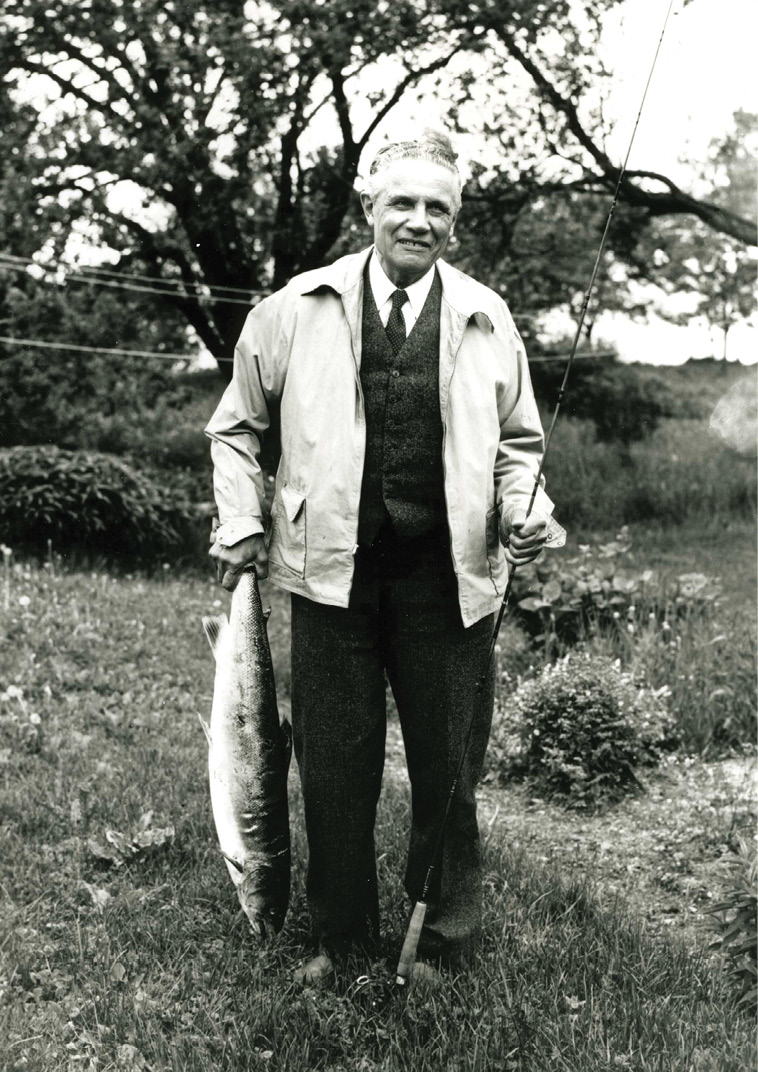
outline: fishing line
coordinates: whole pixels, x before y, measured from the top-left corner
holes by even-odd
[[[402,986],[406,984],[415,961],[417,948],[428,906],[428,898],[432,879],[440,853],[452,804],[464,765],[474,725],[478,699],[482,694],[487,683],[490,665],[501,625],[510,595],[514,576],[518,567],[514,565],[510,568],[507,584],[497,617],[486,660],[478,683],[457,769],[451,785],[420,897],[413,910],[396,971],[396,984]],[[674,2],[670,1],[643,93],[624,160],[618,175],[612,200],[581,309],[572,345],[547,436],[544,451],[538,468],[526,513],[527,519],[532,511],[553,433],[582,330],[606,241],[642,113]]]

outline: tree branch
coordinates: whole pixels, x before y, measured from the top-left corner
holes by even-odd
[[[118,114],[110,105],[108,101],[102,102],[98,101],[68,80],[55,72],[52,65],[48,65],[25,58],[19,57],[14,66],[28,72],[41,74],[49,78],[63,90],[64,94],[70,93],[85,104],[88,109],[106,112],[117,125],[123,126],[126,121],[125,117]]]
[[[654,172],[639,170],[626,172],[619,191],[620,198],[630,205],[646,209],[651,216],[670,214],[692,214],[715,230],[729,235],[749,245],[758,245],[756,224],[714,204],[700,200],[684,192],[666,177]],[[575,102],[562,94],[508,33],[501,27],[493,27],[509,52],[521,65],[556,111],[564,117],[569,131],[601,169],[603,186],[615,188],[621,170],[595,142],[582,125]],[[632,178],[654,178],[668,187],[668,193],[648,191],[633,182]]]
[[[163,247],[156,243],[154,234],[138,222],[111,210],[101,203],[99,211],[118,226],[123,226],[138,237],[140,255],[160,269],[165,259],[170,258],[179,267],[184,282],[191,286],[200,285],[201,281],[197,280],[183,251],[178,247],[172,245]],[[197,332],[199,337],[215,357],[227,356],[225,341],[217,329],[213,318],[205,307],[193,296],[184,297],[168,294],[159,297],[180,310]]]
[[[434,72],[446,66],[455,55],[460,51],[462,46],[459,42],[449,53],[425,67],[419,68],[411,72],[398,84],[390,97],[375,116],[356,144],[360,154],[376,128],[391,110],[400,100],[408,88],[414,84],[426,75]]]

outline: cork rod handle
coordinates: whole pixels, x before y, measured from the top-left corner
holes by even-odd
[[[420,899],[415,905],[408,928],[400,956],[396,972],[396,984],[400,986],[406,985],[415,961],[416,953],[427,909],[427,903]]]

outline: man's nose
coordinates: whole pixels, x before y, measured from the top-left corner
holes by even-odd
[[[410,213],[407,220],[407,226],[414,231],[424,231],[428,230],[429,224],[426,209],[423,204],[417,204]]]

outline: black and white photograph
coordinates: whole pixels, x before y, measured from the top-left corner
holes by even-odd
[[[752,1072],[758,1061],[758,546],[758,89],[755,72],[758,8],[736,0],[0,0],[0,1068],[5,1072]]]

